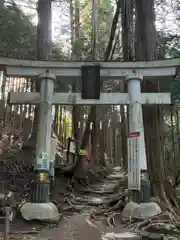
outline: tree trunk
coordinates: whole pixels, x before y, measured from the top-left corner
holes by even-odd
[[[176,128],[177,134],[177,139],[176,137],[178,144],[178,148],[177,146],[178,150],[177,152],[178,158],[176,159],[177,165],[176,174],[178,170],[179,172],[180,166],[179,160],[180,156],[180,128],[179,115],[179,111],[177,108],[176,113],[176,126],[177,130]]]
[[[122,27],[122,37],[123,57],[123,61],[127,62],[129,61],[133,61],[134,56],[133,55],[133,6],[133,1],[129,0],[124,0],[121,7],[122,9],[121,17]],[[126,121],[125,110],[123,105],[121,105],[121,129],[122,147],[123,167],[127,170],[128,165],[127,160],[127,139],[126,135],[128,130]],[[120,88],[121,92],[126,92],[127,86],[123,83],[125,82],[120,82]],[[127,104],[126,107],[128,108]]]
[[[150,180],[153,190],[153,195],[159,196],[169,207],[170,205],[166,195],[172,195],[171,200],[174,196],[170,190],[172,189],[167,183],[165,175],[163,158],[162,149],[161,132],[160,128],[164,123],[161,117],[161,108],[157,105],[153,105],[151,106],[143,106],[143,117],[144,123],[145,137],[147,160],[148,172]],[[156,34],[155,23],[154,4],[154,0],[135,0],[136,12],[136,60],[147,61],[156,59]],[[143,92],[159,92],[159,86],[158,81],[151,82],[146,80],[142,84],[142,88]]]
[[[79,10],[80,12],[80,5],[79,0],[75,0],[75,7],[74,5],[75,10],[74,13],[76,15],[71,17],[73,18],[74,16],[74,34],[75,36],[73,44],[72,42],[73,49],[72,56],[73,54],[73,59],[79,59],[81,58],[79,49],[76,49],[74,48],[76,41],[79,41],[80,35],[80,16]],[[83,107],[76,105],[74,105],[73,108],[73,130],[74,138],[79,141],[80,141],[80,137],[79,124],[81,112],[81,108]],[[73,89],[74,87],[73,91],[76,92],[80,90],[80,86],[77,85],[79,84],[74,84]]]
[[[113,48],[113,43],[115,36],[117,25],[119,17],[120,11],[120,5],[121,1],[119,0],[118,0],[115,14],[113,20],[110,36],[106,51],[104,57],[105,60],[108,60],[111,54],[112,46]],[[88,141],[89,141],[89,137],[91,133],[90,126],[90,122],[94,122],[96,110],[96,106],[92,106],[90,109],[88,116],[88,117],[81,143],[81,147],[82,149],[87,147]],[[80,156],[77,162],[76,169],[76,174],[75,174],[78,179],[79,173],[81,176],[81,169],[80,171],[82,164],[83,158]]]
[[[51,59],[52,49],[52,13],[51,4],[52,0],[38,0],[38,4],[37,9],[38,15],[37,36],[37,60],[49,60]],[[35,115],[33,125],[32,133],[30,138],[26,146],[31,147],[35,150],[36,144],[37,136],[39,120],[39,107],[38,104],[35,108]],[[39,81],[36,81],[36,91],[39,92],[40,85]]]
[[[71,59],[74,60],[79,59],[80,56],[78,56],[79,51],[76,48],[76,41],[78,41],[80,36],[80,29],[79,8],[79,0],[74,0],[76,1],[71,0],[70,3],[69,7],[70,11],[70,19],[71,37],[71,48],[72,50],[71,55]],[[80,106],[74,105],[73,108],[72,121],[73,119],[73,135],[76,140],[80,140],[80,135],[78,125],[80,118]],[[72,91],[77,93],[79,86],[76,86],[78,85],[74,83],[72,87]]]

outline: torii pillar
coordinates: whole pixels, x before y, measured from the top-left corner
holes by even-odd
[[[130,139],[136,138],[136,142],[134,143],[138,145],[139,146],[129,146],[133,143],[128,144],[128,188],[134,193],[133,196],[133,200],[136,201],[137,199],[137,195],[136,193],[141,190],[141,170],[147,170],[146,154],[145,143],[144,131],[143,118],[142,112],[141,95],[141,82],[143,81],[143,77],[138,75],[135,73],[130,75],[128,75],[125,79],[126,84],[127,82],[127,86],[129,98],[129,130],[129,135],[131,135]]]
[[[34,178],[31,184],[30,201],[26,203],[22,206],[20,210],[22,215],[24,219],[28,220],[32,220],[34,219],[46,221],[50,223],[56,223],[59,221],[60,217],[58,210],[54,204],[50,200],[50,170],[54,170],[52,165],[50,169],[50,162],[54,159],[52,159],[52,148],[51,144],[53,143],[51,139],[52,121],[52,107],[54,92],[54,83],[56,78],[49,70],[45,70],[42,74],[39,75],[40,85],[40,93],[38,93],[38,101],[40,105],[39,127],[38,132],[36,150],[36,156],[34,164]]]
[[[51,142],[52,120],[52,103],[54,92],[54,83],[56,78],[48,69],[46,71],[39,75],[40,87],[40,109],[39,124],[37,140],[36,149],[36,157],[34,165],[34,168],[36,176],[35,180],[32,183],[31,200],[33,203],[50,202],[50,180],[49,171],[50,167],[51,147]]]

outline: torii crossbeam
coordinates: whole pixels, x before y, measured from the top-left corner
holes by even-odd
[[[40,137],[41,141],[40,146],[37,151],[37,162],[41,162],[41,164],[37,164],[36,169],[47,172],[49,171],[49,164],[43,166],[43,158],[42,153],[46,153],[45,156],[49,156],[50,146],[51,130],[52,118],[52,104],[63,104],[68,105],[72,104],[95,105],[112,105],[129,104],[129,125],[130,133],[139,133],[140,137],[139,145],[137,146],[138,150],[134,147],[128,147],[130,148],[128,159],[129,164],[128,173],[128,188],[134,190],[140,190],[140,169],[146,167],[146,161],[144,137],[144,131],[142,119],[142,104],[170,104],[171,100],[170,93],[141,93],[141,87],[140,82],[143,80],[149,79],[153,81],[153,79],[163,81],[164,77],[170,79],[175,76],[177,72],[177,68],[180,64],[180,59],[148,62],[130,62],[126,63],[118,62],[99,62],[101,69],[101,77],[111,79],[116,79],[120,78],[126,80],[128,85],[128,93],[101,93],[100,100],[90,99],[92,100],[82,99],[80,94],[76,93],[54,93],[54,78],[51,73],[52,73],[68,82],[69,80],[76,81],[81,74],[81,67],[84,65],[95,64],[98,62],[65,62],[29,61],[0,58],[0,65],[2,64],[5,69],[7,76],[13,76],[36,77],[44,71],[45,71],[44,75],[40,77],[41,81],[41,88],[40,93],[34,92],[29,93],[11,92],[9,95],[9,104],[41,104],[40,129]],[[132,145],[132,141],[128,142]],[[41,153],[41,161],[39,157]],[[46,163],[49,161],[46,158]]]

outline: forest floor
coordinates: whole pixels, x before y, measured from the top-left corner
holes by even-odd
[[[70,178],[64,176],[60,176],[56,179],[54,188],[52,192],[52,201],[57,207],[62,216],[58,225],[41,223],[36,221],[23,221],[18,215],[11,224],[10,231],[10,239],[15,240],[101,240],[112,240],[121,239],[114,234],[123,234],[124,238],[129,239],[136,238],[140,239],[142,235],[150,239],[151,234],[157,233],[157,236],[152,235],[152,239],[162,239],[162,235],[166,234],[166,239],[172,239],[180,240],[180,217],[176,219],[174,217],[168,209],[164,208],[162,213],[156,216],[149,218],[128,218],[125,222],[122,216],[122,211],[127,201],[127,178],[121,168],[116,167],[112,168],[103,167],[90,168],[87,174],[88,178],[88,182],[79,184],[79,186],[72,188],[69,183]],[[16,155],[11,151],[9,154],[1,155],[0,164],[0,193],[4,189],[15,193],[15,205],[18,206],[22,201],[27,198],[30,187],[32,168],[32,158],[27,164],[27,153]],[[0,221],[0,240],[3,239],[4,224]],[[180,209],[173,210],[180,215]],[[137,234],[132,236],[131,232]]]
[[[66,179],[63,180],[59,179],[56,185],[54,196],[58,193],[59,197],[58,203],[62,213],[62,218],[57,226],[51,225],[46,225],[41,223],[35,222],[27,222],[20,220],[18,220],[11,224],[11,239],[24,240],[33,239],[42,240],[97,240],[101,239],[103,234],[109,232],[122,232],[126,230],[123,228],[121,223],[116,223],[116,227],[112,227],[107,223],[106,218],[94,219],[94,220],[90,217],[92,212],[98,207],[106,202],[115,198],[120,194],[120,190],[119,185],[122,179],[122,186],[124,186],[124,177],[120,169],[116,168],[110,173],[105,176],[104,177],[102,173],[101,180],[97,183],[93,183],[87,187],[83,187],[79,192],[73,192],[69,193],[63,190],[66,190],[61,186],[65,186]],[[3,231],[3,224],[0,225],[0,230]],[[57,195],[55,198],[57,199]]]

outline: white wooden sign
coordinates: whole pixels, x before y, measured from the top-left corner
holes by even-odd
[[[141,177],[140,174],[140,132],[134,132],[129,134],[128,135],[127,139],[128,149],[128,189],[131,190],[140,190],[140,181]]]
[[[70,140],[69,152],[73,154],[76,154],[76,150],[77,148],[76,144],[78,144],[74,141]]]

